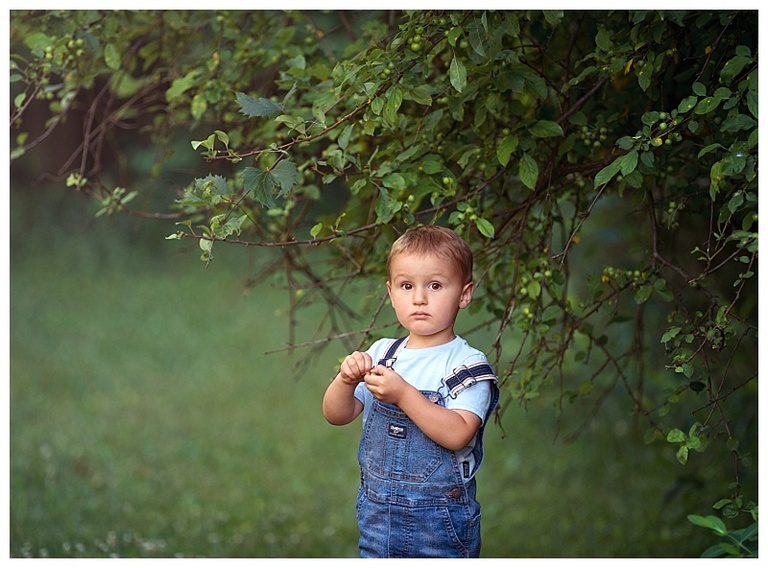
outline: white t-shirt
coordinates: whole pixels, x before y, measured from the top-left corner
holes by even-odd
[[[448,396],[447,387],[440,381],[460,366],[488,362],[484,353],[472,347],[462,337],[456,336],[451,342],[433,347],[418,349],[401,348],[397,354],[393,368],[407,382],[421,391],[436,391],[442,396],[445,407],[454,410],[465,410],[473,413],[484,421],[492,396],[491,387],[488,380],[480,381],[458,393],[455,398]],[[363,427],[371,410],[374,397],[362,381],[356,388],[355,397],[363,403]],[[383,358],[393,339],[379,339],[367,351],[373,361],[374,366]],[[476,441],[476,435],[465,448],[456,452],[459,463],[469,462],[469,471],[474,471],[474,458],[471,453]]]

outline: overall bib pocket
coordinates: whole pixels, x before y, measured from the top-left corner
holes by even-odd
[[[365,442],[361,448],[361,465],[371,474],[381,478],[397,481],[416,482],[426,482],[442,463],[442,453],[439,446],[427,438],[397,406],[375,400],[373,409],[366,423],[363,436]]]

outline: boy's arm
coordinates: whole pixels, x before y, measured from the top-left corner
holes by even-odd
[[[359,415],[363,408],[363,404],[353,395],[357,384],[363,381],[363,377],[372,368],[372,358],[366,353],[354,352],[345,359],[341,366],[340,370],[327,389],[323,398],[322,407],[323,414],[327,421],[334,425],[344,425],[350,423]]]
[[[470,411],[448,409],[430,401],[417,389],[408,383],[396,372],[383,366],[379,366],[364,377],[368,387],[376,398],[384,402],[395,404],[417,425],[422,432],[435,442],[451,451],[457,451],[467,446],[481,425],[482,419]]]
[[[353,421],[362,411],[363,405],[354,395],[355,388],[357,383],[350,384],[341,379],[341,373],[339,373],[330,384],[325,393],[323,400],[322,407],[323,415],[330,424],[337,425],[344,425]]]

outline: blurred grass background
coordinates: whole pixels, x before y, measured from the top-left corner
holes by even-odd
[[[355,499],[358,481],[356,454],[360,422],[341,429],[326,424],[320,411],[320,400],[343,349],[333,344],[303,377],[293,377],[291,353],[264,354],[282,347],[287,337],[285,292],[267,283],[247,290],[248,262],[266,262],[268,252],[219,247],[213,265],[205,270],[196,250],[163,238],[173,227],[127,219],[94,219],[95,208],[64,192],[16,188],[11,198],[10,357],[10,553],[16,557],[356,557]],[[673,450],[662,454],[643,445],[625,408],[607,403],[600,416],[575,442],[566,443],[556,435],[558,426],[551,400],[541,399],[524,408],[513,402],[500,423],[487,429],[487,459],[478,479],[483,515],[483,557],[695,557],[711,543],[707,534],[684,520],[690,512],[706,514],[710,504],[698,502],[697,490],[711,477],[699,463],[697,476],[675,462]],[[479,333],[470,339],[479,348],[489,345],[491,337]]]

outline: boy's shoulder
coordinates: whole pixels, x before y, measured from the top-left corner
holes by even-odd
[[[487,364],[488,360],[486,354],[482,351],[474,347],[465,340],[458,336],[457,337],[459,345],[454,352],[456,359],[459,359],[458,364],[468,366],[482,363]]]
[[[457,349],[466,352],[481,355],[485,357],[484,352],[478,349],[473,346],[467,341],[460,336],[457,335],[455,341],[457,345]]]

